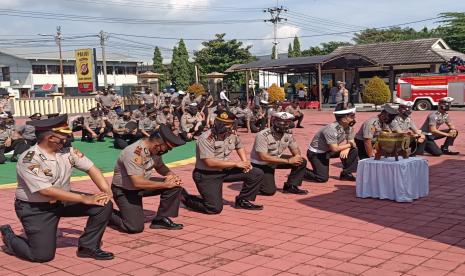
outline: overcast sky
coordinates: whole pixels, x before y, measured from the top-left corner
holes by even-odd
[[[273,38],[273,24],[260,21],[271,17],[262,10],[276,5],[276,0],[107,0],[0,0],[0,37],[3,41],[0,47],[22,47],[17,40],[9,46],[10,39],[45,39],[36,34],[54,34],[56,26],[61,25],[64,38],[82,34],[87,35],[97,34],[100,30],[123,35],[110,35],[108,43],[109,51],[127,54],[148,61],[152,55],[151,47],[156,45],[163,48],[162,55],[167,59],[171,58],[170,50],[177,41],[172,39],[162,39],[127,36],[123,34],[176,38],[212,38],[215,33],[226,33],[226,38],[238,38],[246,44],[252,46],[252,54],[263,55],[271,53],[272,40],[249,40]],[[387,1],[359,0],[279,0],[279,4],[287,8],[289,12],[283,12],[281,16],[289,20],[279,25],[278,37],[292,37],[296,34],[301,37],[301,50],[332,40],[351,41],[351,34],[325,35],[326,34],[353,31],[366,27],[380,27],[433,18],[442,12],[455,11],[465,12],[465,1],[453,0],[391,0]],[[78,15],[72,20],[81,20],[79,16],[111,17],[125,19],[118,23],[79,21],[71,21],[59,19],[45,19],[43,14],[34,14],[35,19],[23,13],[32,11],[56,14]],[[94,37],[73,38],[64,43],[64,50],[73,50],[77,48],[98,46],[98,38]],[[173,25],[168,23],[156,24],[128,24],[132,19],[146,20],[205,21],[210,24]],[[54,50],[53,41],[30,45],[25,51]],[[436,26],[438,19],[408,25],[416,29]],[[201,40],[186,40],[189,51],[201,49]],[[286,52],[290,39],[279,39],[279,52]],[[237,23],[236,20],[257,20],[253,22]],[[10,16],[19,12],[22,16]],[[214,24],[225,21],[229,24]]]

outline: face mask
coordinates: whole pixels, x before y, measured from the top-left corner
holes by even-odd
[[[212,129],[213,134],[217,136],[219,138],[217,139],[223,140],[227,138],[232,132],[232,130],[226,126],[227,125],[222,122],[218,121],[215,121],[213,126]]]
[[[449,111],[450,109],[450,105],[446,104],[448,105],[440,105],[440,108],[445,111]]]
[[[169,111],[163,111],[163,114],[168,115],[169,113]]]
[[[406,117],[409,117],[412,113],[412,111],[410,110],[406,110],[401,113]]]
[[[289,129],[290,127],[289,123],[284,122],[280,121],[275,121],[273,124],[273,130],[278,133],[280,134],[289,133]]]
[[[154,148],[155,152],[156,150],[156,155],[160,156],[168,152],[169,151],[168,147],[161,145],[158,145],[154,146]]]
[[[356,120],[355,119],[348,124],[351,128],[352,127],[356,124]]]
[[[123,119],[128,120],[130,119],[130,116],[125,116],[124,114]]]
[[[197,114],[197,110],[195,109],[189,109],[188,112],[190,115],[196,115]]]
[[[56,136],[51,136],[55,139],[52,142],[58,146],[58,149],[61,149],[65,147],[70,147],[71,145],[71,140],[68,138],[60,138]]]

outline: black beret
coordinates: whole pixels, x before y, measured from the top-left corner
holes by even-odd
[[[36,132],[52,131],[55,132],[62,134],[70,134],[73,132],[69,129],[68,122],[68,118],[67,114],[63,114],[65,115],[61,115],[41,120],[37,120],[28,122],[28,124],[34,126]]]
[[[170,127],[169,126],[165,124],[161,124],[156,135],[159,135],[163,140],[171,145],[171,146],[176,147],[184,145],[187,142],[184,140],[179,136],[174,134]]]

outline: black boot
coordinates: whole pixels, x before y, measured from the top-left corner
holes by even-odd
[[[92,258],[96,260],[109,260],[114,259],[114,255],[113,253],[104,251],[99,248],[95,249],[86,248],[82,247],[79,247],[77,251],[77,256],[81,258]]]
[[[443,146],[441,146],[441,149],[444,155],[457,155],[460,153],[458,152],[450,151],[449,149]]]
[[[345,173],[341,172],[340,176],[340,180],[345,181],[356,181],[355,175],[354,177],[351,173]]]
[[[2,236],[2,240],[6,248],[5,253],[12,254],[13,254],[13,249],[11,243],[13,238],[17,237],[16,236],[10,225],[3,225],[1,226],[0,227],[0,231]]]
[[[150,226],[151,229],[160,229],[175,230],[179,230],[183,229],[183,224],[178,224],[173,222],[170,218],[166,217],[160,217],[158,218],[154,218]]]

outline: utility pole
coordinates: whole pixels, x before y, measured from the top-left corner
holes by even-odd
[[[100,42],[102,53],[102,63],[104,79],[104,88],[106,89],[108,88],[107,77],[106,59],[105,48],[105,43],[108,38],[108,37],[107,33],[102,30],[101,30],[99,34]],[[98,87],[98,84],[97,85]]]
[[[63,63],[62,52],[61,43],[62,39],[61,26],[57,26],[57,32],[55,36],[55,40],[59,48],[59,54],[60,66],[61,84],[61,93],[64,94],[65,94],[64,78],[63,71]]]
[[[282,20],[287,21],[287,19],[279,16],[283,12],[287,12],[287,9],[283,8],[283,6],[278,7],[278,0],[276,2],[276,6],[272,8],[268,8],[262,11],[265,12],[266,14],[266,12],[270,13],[271,19],[264,20],[264,22],[269,22],[273,23],[274,26],[273,31],[273,44],[275,47],[274,59],[278,59],[278,49],[277,45],[278,45],[277,37],[277,33],[278,23],[282,21]]]

